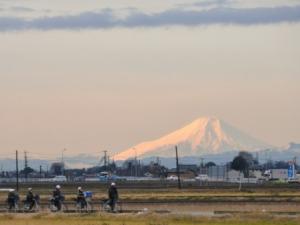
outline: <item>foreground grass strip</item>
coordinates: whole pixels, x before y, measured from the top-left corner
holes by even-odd
[[[3,225],[194,225],[198,224],[203,225],[300,225],[300,221],[299,218],[276,218],[271,216],[257,215],[240,216],[220,218],[199,217],[183,216],[173,216],[151,215],[80,215],[59,215],[55,214],[19,215],[6,214],[8,215],[0,215],[0,224]]]

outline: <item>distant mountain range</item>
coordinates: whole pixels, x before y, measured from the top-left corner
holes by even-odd
[[[295,157],[297,157],[299,163],[300,157],[300,144],[290,143],[290,145],[286,148],[279,149],[279,148],[261,150],[254,153],[254,156],[258,155],[260,163],[265,163],[267,160],[280,161],[278,160],[287,161],[291,160]],[[220,165],[224,164],[231,161],[238,154],[238,150],[234,151],[230,151],[214,154],[204,154],[200,156],[183,156],[182,151],[184,151],[180,148],[178,149],[179,155],[179,160],[180,164],[195,164],[200,165],[201,161],[201,158],[203,158],[205,163],[212,161]],[[80,154],[80,155],[69,157],[65,157],[65,160],[67,168],[87,168],[99,165],[100,157],[98,158],[93,155]],[[48,160],[30,159],[29,162],[29,166],[37,170],[41,164],[44,170],[50,167],[51,163],[56,160]],[[161,164],[169,168],[175,168],[175,154],[173,150],[173,154],[168,157],[158,157]],[[0,159],[0,169],[7,170],[15,170],[15,159]],[[155,156],[140,159],[142,163],[147,164],[158,159]],[[24,165],[24,161],[20,159],[19,166],[21,170]],[[118,166],[122,165],[123,161],[117,161]]]
[[[93,155],[80,154],[73,156],[65,157],[64,160],[67,169],[68,168],[87,168],[99,165],[100,159],[100,155],[98,158]],[[55,162],[59,162],[60,160],[51,159],[47,160],[43,159],[44,160],[36,159],[30,159],[28,163],[28,165],[34,169],[39,170],[40,165],[41,165],[43,170],[51,169],[50,168],[52,163]],[[3,170],[15,170],[15,159],[7,158],[2,158],[4,159],[0,159],[0,171]],[[24,167],[24,160],[20,159],[19,162],[19,168],[21,171]]]
[[[190,157],[208,155],[215,155],[242,150],[253,152],[264,149],[271,148],[271,146],[259,140],[248,135],[225,122],[214,117],[202,117],[185,126],[184,127],[153,141],[144,142],[130,148],[119,153],[114,156],[114,160],[125,160],[131,158],[137,157],[141,159],[152,157],[164,157],[166,158],[174,156],[174,146],[177,145],[181,151],[181,156],[186,157]]]
[[[291,143],[287,148],[282,148],[266,149],[255,152],[253,154],[254,157],[258,156],[259,163],[264,163],[269,160],[276,161],[289,161],[296,157],[298,165],[300,162],[300,144]],[[205,154],[201,156],[197,157],[193,156],[185,156],[181,157],[181,152],[179,148],[179,164],[195,164],[200,165],[202,158],[205,163],[211,161],[219,165],[223,165],[227,163],[232,161],[234,157],[238,155],[239,151],[233,151],[225,152],[217,154]],[[175,157],[175,153],[173,153],[173,157],[160,157],[159,160],[161,164],[169,168],[174,168],[176,165]],[[157,157],[150,157],[142,159],[142,163],[147,164],[152,161],[157,161]]]

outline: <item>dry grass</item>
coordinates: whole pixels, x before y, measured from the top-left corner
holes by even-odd
[[[194,225],[198,224],[203,225],[300,225],[300,220],[296,218],[277,218],[265,215],[255,214],[244,216],[226,217],[220,218],[198,217],[171,216],[151,215],[68,215],[38,214],[33,216],[31,215],[4,215],[0,216],[0,224],[3,225],[70,225]]]

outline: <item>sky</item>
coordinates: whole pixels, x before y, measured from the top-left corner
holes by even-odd
[[[113,1],[101,0],[48,0],[0,0],[0,157],[12,156],[16,149],[48,157],[61,154],[62,149],[67,149],[66,155],[85,153],[93,154],[106,150],[114,154],[141,142],[155,139],[185,125],[202,116],[215,116],[240,129],[274,146],[285,146],[290,142],[300,142],[300,61],[300,2],[296,0],[120,0]]]

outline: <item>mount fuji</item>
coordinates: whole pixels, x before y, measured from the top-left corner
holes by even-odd
[[[125,160],[136,157],[143,158],[154,157],[174,157],[174,146],[177,145],[180,150],[180,156],[184,157],[187,156],[199,156],[207,154],[218,154],[235,151],[243,150],[252,152],[270,148],[271,146],[261,141],[246,134],[238,129],[215,117],[202,117],[198,119],[180,129],[177,130],[156,140],[141,143],[129,149],[122,151],[114,156],[114,160]]]

